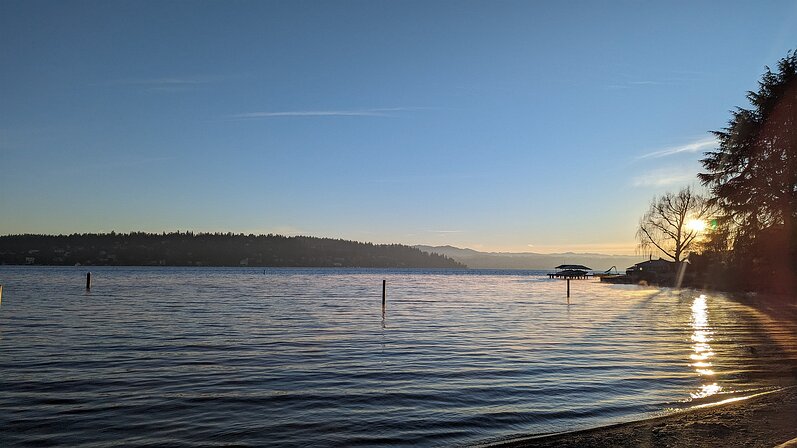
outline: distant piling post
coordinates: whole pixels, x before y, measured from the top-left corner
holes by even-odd
[[[0,305],[2,302],[2,284],[0,284]]]
[[[569,297],[570,299],[570,278],[568,277],[566,281],[567,285],[567,304],[570,304]]]
[[[87,272],[86,277],[86,289],[88,292],[91,288],[91,273],[89,272]]]
[[[383,279],[382,288],[382,309],[383,313],[384,313],[386,306],[386,280]]]

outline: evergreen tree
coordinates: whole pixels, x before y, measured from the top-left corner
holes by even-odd
[[[713,194],[712,200],[722,212],[717,235],[729,238],[729,243],[733,250],[732,263],[739,267],[743,264],[759,273],[770,273],[770,281],[783,282],[791,289],[794,277],[791,273],[795,250],[795,219],[797,213],[797,111],[797,52],[793,51],[778,62],[775,72],[768,67],[759,82],[758,90],[748,92],[747,96],[752,108],[736,108],[727,127],[714,133],[720,146],[714,151],[708,152],[702,162],[706,172],[697,175]]]

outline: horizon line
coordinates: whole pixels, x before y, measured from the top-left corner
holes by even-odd
[[[508,250],[492,250],[465,246],[461,247],[452,245],[438,245],[414,243],[386,242],[378,242],[341,237],[321,236],[315,236],[307,234],[291,234],[276,232],[266,232],[201,231],[187,230],[178,230],[172,231],[154,231],[134,230],[118,232],[114,230],[102,232],[36,233],[10,233],[0,234],[0,238],[29,236],[38,237],[66,237],[78,235],[117,236],[124,235],[143,234],[151,236],[178,235],[189,235],[195,236],[204,235],[222,235],[265,237],[269,236],[289,238],[308,238],[338,240],[377,245],[402,245],[415,248],[421,247],[436,248],[448,247],[460,250],[469,250],[484,254],[509,255],[543,255],[547,256],[568,255],[583,255],[617,257],[629,257],[642,256],[637,254],[600,252],[600,248],[592,249],[582,249],[585,251],[564,250],[553,252],[516,251]]]

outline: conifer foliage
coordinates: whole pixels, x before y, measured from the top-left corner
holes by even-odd
[[[707,153],[701,162],[706,172],[698,174],[702,183],[709,188],[712,195],[711,201],[719,207],[718,229],[714,232],[712,246],[732,249],[723,257],[709,253],[713,260],[727,264],[728,277],[747,282],[736,286],[745,289],[770,289],[775,286],[785,293],[794,293],[796,285],[794,272],[796,257],[795,219],[797,212],[797,52],[793,51],[779,61],[775,70],[767,67],[756,90],[747,93],[751,107],[734,109],[727,128],[713,132],[718,141],[718,149]]]
[[[777,72],[767,68],[759,84],[758,91],[749,91],[747,97],[752,105],[751,109],[737,108],[734,112],[727,128],[713,132],[719,143],[718,150],[707,153],[702,163],[707,172],[699,174],[700,180],[709,187],[715,201],[739,236],[748,236],[779,225],[789,232],[792,228],[797,206],[797,103],[797,52],[792,51],[778,63]]]

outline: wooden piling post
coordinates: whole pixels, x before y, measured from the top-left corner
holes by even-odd
[[[89,272],[87,272],[86,277],[86,290],[90,290],[91,288],[91,273]]]
[[[382,309],[383,313],[384,313],[386,306],[386,280],[383,279],[382,290]]]
[[[0,284],[0,305],[2,302],[2,284]]]
[[[570,301],[569,302],[570,294],[570,278],[568,277],[566,281],[567,281],[567,302],[569,305]]]

